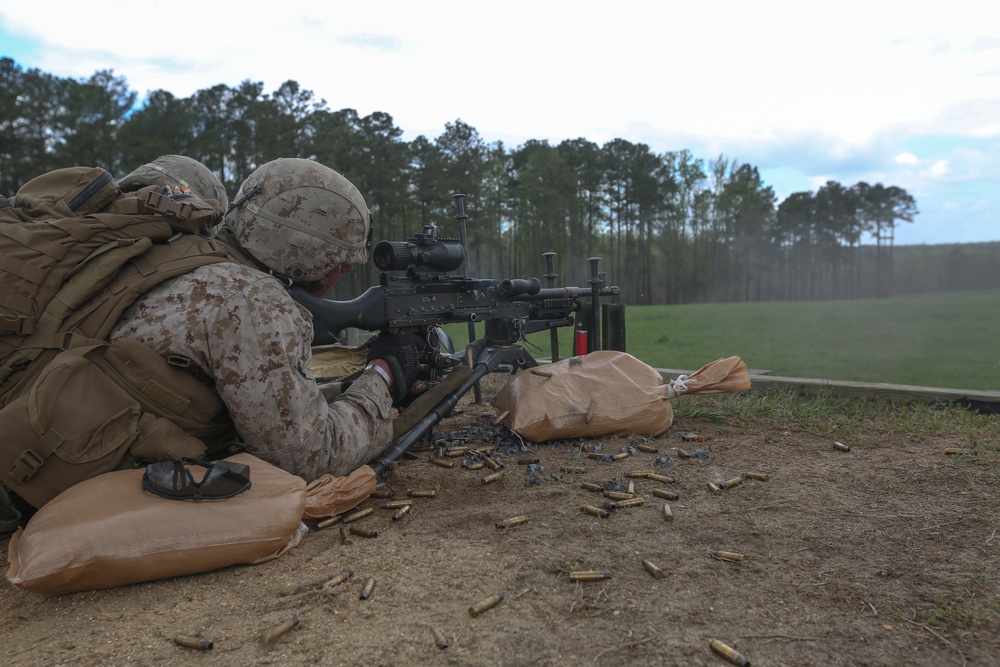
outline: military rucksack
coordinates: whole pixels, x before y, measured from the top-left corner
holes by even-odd
[[[213,262],[238,261],[224,245],[202,234],[222,218],[217,204],[194,198],[178,198],[154,185],[123,195],[111,175],[101,168],[59,169],[27,182],[0,212],[0,433],[0,481],[37,508],[77,481],[142,460],[204,454],[204,440],[220,439],[228,428],[223,405],[213,389],[183,367],[189,363],[181,358],[166,359],[134,340],[107,341],[108,334],[125,309],[150,288],[167,279]]]

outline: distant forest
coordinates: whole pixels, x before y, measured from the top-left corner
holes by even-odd
[[[608,281],[621,286],[626,304],[863,298],[912,292],[1000,287],[1000,249],[997,244],[893,248],[895,226],[912,221],[918,212],[914,198],[900,187],[878,183],[842,184],[831,180],[814,192],[795,192],[780,202],[754,166],[721,155],[706,161],[684,150],[655,153],[647,145],[616,138],[602,146],[583,138],[558,143],[534,139],[514,148],[484,141],[475,128],[460,120],[446,124],[440,136],[404,141],[390,114],[379,111],[363,117],[351,108],[336,110],[291,79],[267,94],[262,83],[247,80],[234,87],[220,84],[181,99],[164,90],[153,91],[140,103],[124,78],[104,69],[85,79],[62,78],[1,58],[0,71],[0,194],[13,195],[26,181],[49,170],[76,165],[101,166],[119,177],[162,154],[181,154],[196,158],[217,173],[231,194],[256,167],[276,157],[308,157],[337,169],[359,187],[372,210],[376,239],[404,240],[431,223],[442,237],[457,237],[453,193],[465,193],[471,274],[486,277],[543,276],[543,251],[555,251],[560,284],[587,285],[587,257],[599,257]],[[377,270],[369,264],[344,277],[335,294],[342,299],[377,281]]]

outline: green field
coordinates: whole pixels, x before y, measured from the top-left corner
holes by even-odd
[[[626,309],[627,351],[654,367],[692,370],[720,357],[739,355],[751,369],[768,370],[780,376],[889,383],[977,390],[1000,390],[1000,290],[927,294],[876,300],[702,304],[670,306],[630,306]],[[548,334],[535,334],[530,339],[540,347],[539,356],[548,356]],[[560,353],[568,357],[571,331],[561,331]],[[465,328],[450,329],[457,342],[466,340]]]

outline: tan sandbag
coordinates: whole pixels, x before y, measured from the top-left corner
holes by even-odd
[[[720,391],[738,391],[749,387],[749,377],[742,361],[737,356],[708,364],[682,383],[665,384],[659,371],[626,353],[614,351],[598,351],[518,373],[494,397],[494,406],[501,414],[508,413],[502,422],[523,438],[535,442],[565,438],[638,435],[657,436],[669,430],[674,416],[669,400],[684,393],[714,393]]]
[[[317,519],[334,516],[353,508],[368,497],[375,489],[377,484],[377,476],[370,466],[362,466],[345,476],[333,476],[326,473],[307,485],[306,505],[302,517],[304,519]]]
[[[317,346],[312,349],[312,357],[307,365],[316,377],[340,377],[350,375],[364,368],[367,355],[367,343],[356,347],[340,345]]]
[[[306,504],[306,481],[248,454],[238,454],[226,460],[250,465],[251,488],[228,499],[197,501],[164,499],[141,489],[143,468],[109,472],[73,485],[43,507],[12,537],[9,546],[7,579],[18,588],[53,594],[99,589],[196,573],[239,564],[256,564],[276,558],[302,542],[301,518]],[[200,479],[205,470],[194,466],[194,479]]]

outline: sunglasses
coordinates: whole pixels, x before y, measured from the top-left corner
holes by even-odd
[[[186,457],[181,460],[163,461],[147,465],[142,480],[142,488],[155,495],[171,499],[186,500],[207,500],[228,498],[239,494],[250,488],[249,465],[224,461],[211,463]],[[200,482],[196,481],[185,463],[193,464],[209,469]]]

